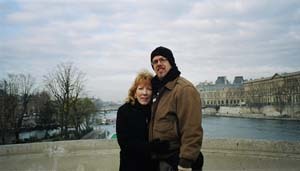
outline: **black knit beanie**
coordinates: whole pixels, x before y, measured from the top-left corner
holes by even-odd
[[[175,60],[173,54],[171,50],[165,47],[159,46],[161,47],[158,47],[152,51],[151,56],[151,62],[152,64],[152,59],[156,56],[162,56],[166,58],[169,62],[172,67],[175,67],[176,65]]]

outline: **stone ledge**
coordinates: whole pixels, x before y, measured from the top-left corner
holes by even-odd
[[[104,140],[97,139],[93,140],[81,140],[67,141],[45,142],[33,143],[21,144],[5,145],[1,145],[0,148],[0,156],[7,155],[25,154],[32,153],[43,153],[47,152],[51,153],[52,152],[56,153],[69,152],[81,150],[96,150],[119,149],[119,147],[116,141],[117,140]]]
[[[85,140],[63,141],[50,142],[34,143],[22,144],[8,145],[4,145],[0,146],[0,156],[21,154],[36,153],[64,153],[77,151],[88,150],[98,150],[119,149],[119,147],[116,140],[102,140],[97,139],[93,140]],[[277,154],[281,153],[286,154],[300,155],[300,142],[269,141],[260,140],[238,139],[204,139],[202,147],[203,150],[214,151],[233,151],[253,153],[264,153],[269,154],[273,153]]]
[[[75,141],[64,141],[24,144],[10,145],[4,145],[0,146],[0,170],[43,170],[47,171],[74,170],[87,171],[91,170],[104,171],[117,171],[119,166],[119,147],[116,140],[77,140]],[[204,170],[248,170],[281,171],[285,170],[295,171],[300,168],[300,142],[287,142],[265,141],[237,139],[204,139],[202,151],[204,155]]]
[[[300,156],[300,142],[296,142],[276,141],[258,140],[242,139],[205,139],[203,142],[203,149],[221,150],[242,151],[262,152],[275,153],[280,153],[299,154]]]

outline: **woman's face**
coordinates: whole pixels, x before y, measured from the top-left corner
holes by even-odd
[[[135,96],[139,103],[143,105],[146,105],[150,102],[152,94],[152,88],[150,83],[146,82],[141,82],[143,83],[140,83],[137,87],[135,94]]]

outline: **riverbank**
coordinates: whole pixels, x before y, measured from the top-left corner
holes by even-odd
[[[206,116],[226,117],[239,118],[259,119],[263,119],[274,120],[287,120],[296,121],[300,121],[300,118],[293,118],[281,117],[271,116],[267,116],[263,114],[233,114],[227,113],[229,114],[219,113],[212,114],[210,113],[203,113],[204,118]]]
[[[284,113],[280,113],[273,107],[268,106],[260,108],[260,109],[255,108],[243,107],[238,106],[236,107],[230,107],[222,106],[217,109],[212,107],[208,107],[202,110],[203,115],[206,116],[215,116],[230,117],[245,118],[264,119],[283,120],[293,120],[300,121],[300,117],[299,112],[293,113],[294,114]]]

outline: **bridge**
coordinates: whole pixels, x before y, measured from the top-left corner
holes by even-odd
[[[11,145],[4,145],[0,146],[0,170],[6,171],[25,170],[45,170],[58,171],[62,170],[79,171],[117,171],[119,166],[119,148],[116,140],[101,140],[87,140],[65,141],[21,144]],[[300,167],[300,142],[289,142],[267,141],[256,140],[234,139],[204,139],[202,149],[205,159],[203,170],[207,171],[224,170],[249,170],[272,171],[298,171]]]
[[[97,111],[101,113],[106,113],[114,111],[117,111],[119,107],[120,106],[104,106],[106,107],[103,107],[99,110]]]

